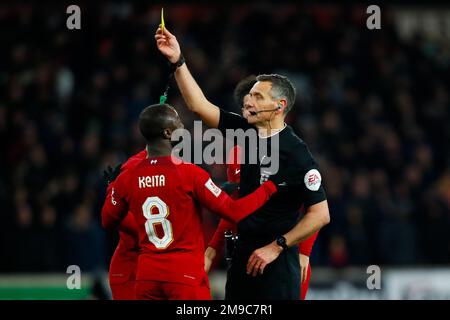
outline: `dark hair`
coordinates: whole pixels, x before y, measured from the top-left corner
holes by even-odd
[[[257,81],[255,75],[250,75],[241,80],[236,86],[234,90],[234,100],[238,107],[242,107],[243,105],[243,101],[244,97],[248,94],[253,86]]]
[[[293,85],[287,77],[277,74],[263,74],[257,76],[256,79],[258,81],[267,81],[272,83],[271,94],[273,99],[286,99],[287,105],[284,113],[287,114],[292,108],[295,102],[296,91]]]
[[[140,132],[148,142],[159,138],[163,138],[163,131],[168,128],[174,129],[176,127],[176,123],[180,120],[178,114],[174,108],[168,104],[155,104],[147,107],[140,113],[138,123]]]

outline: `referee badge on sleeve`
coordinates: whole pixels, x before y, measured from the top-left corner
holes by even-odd
[[[319,190],[321,183],[321,176],[318,170],[316,169],[311,169],[306,173],[304,177],[304,181],[305,185],[308,190],[315,191]]]

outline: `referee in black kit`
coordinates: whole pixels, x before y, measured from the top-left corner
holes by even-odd
[[[287,78],[279,75],[259,75],[257,81],[249,93],[250,97],[244,107],[249,115],[246,119],[236,114],[222,110],[208,101],[188,70],[176,38],[165,28],[163,32],[159,27],[155,36],[158,48],[168,59],[175,70],[175,79],[189,109],[198,115],[208,126],[220,129],[223,133],[227,129],[254,129],[258,130],[259,142],[270,144],[276,135],[278,139],[279,168],[297,168],[303,179],[296,187],[289,188],[277,193],[270,201],[257,212],[240,222],[237,229],[238,240],[234,259],[228,271],[226,289],[226,299],[283,299],[298,300],[300,295],[300,274],[297,243],[306,239],[330,221],[328,206],[319,169],[307,146],[284,121],[295,100],[295,89]],[[242,163],[241,170],[240,197],[245,196],[255,190],[270,173],[266,169],[263,155],[256,164]],[[298,210],[303,203],[306,210],[304,218],[299,221]],[[255,152],[244,147],[245,159],[249,159],[249,152]]]

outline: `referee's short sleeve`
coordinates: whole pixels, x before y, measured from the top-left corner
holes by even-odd
[[[300,148],[297,149],[296,158],[298,164],[301,171],[301,177],[304,179],[301,182],[301,191],[304,202],[305,208],[309,207],[322,201],[326,199],[326,194],[324,189],[323,184],[322,174],[319,167],[317,163],[310,152],[307,146],[303,144]]]
[[[235,113],[226,111],[222,109],[220,109],[220,116],[219,120],[218,129],[225,135],[226,131],[224,130],[229,129],[241,129],[245,130],[250,128],[254,128],[252,125],[248,124],[247,120],[241,116]]]

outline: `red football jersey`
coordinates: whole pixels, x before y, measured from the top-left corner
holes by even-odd
[[[111,259],[109,273],[109,280],[110,284],[121,284],[127,281],[131,281],[135,280],[135,276],[139,251],[138,240],[138,231],[136,223],[132,213],[129,211],[125,218],[123,219],[118,228],[119,234],[119,242]],[[147,151],[143,150],[128,159],[121,167],[121,172],[133,168],[141,161],[147,157]],[[110,198],[112,185],[108,187],[108,188],[106,201],[111,201]]]
[[[132,212],[138,225],[140,254],[138,259],[137,280],[147,280],[182,283],[198,285],[205,279],[206,275],[204,271],[204,245],[200,217],[200,205],[204,205],[211,211],[235,222],[239,221],[264,205],[276,190],[275,185],[270,181],[266,182],[252,194],[235,201],[213,183],[206,171],[197,166],[167,156],[149,158],[141,161],[136,167],[121,173],[114,183],[111,189],[110,201],[106,201],[102,211],[102,222],[104,227],[109,228],[114,227],[121,221],[128,211]]]

